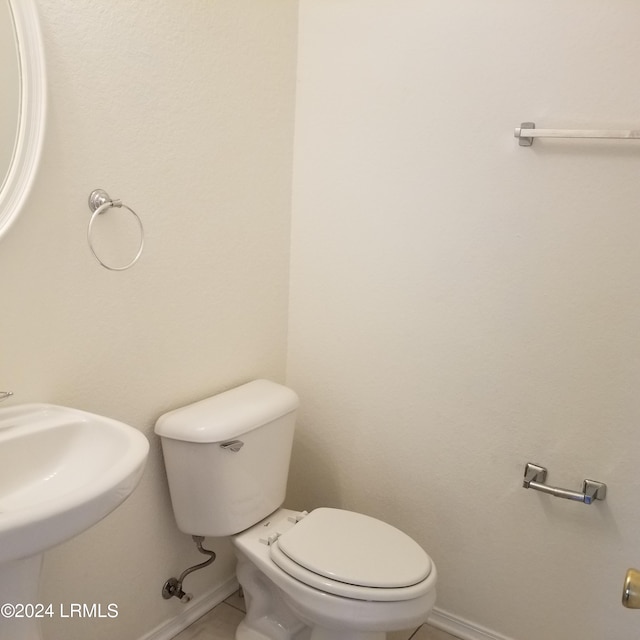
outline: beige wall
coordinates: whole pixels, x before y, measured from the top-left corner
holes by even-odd
[[[24,212],[0,243],[0,388],[15,391],[14,403],[38,401],[69,405],[117,418],[142,429],[153,445],[145,478],[130,500],[95,528],[46,554],[42,597],[45,602],[118,603],[120,616],[114,620],[54,620],[46,626],[46,640],[136,639],[184,609],[183,604],[161,600],[162,582],[202,559],[189,537],[177,532],[169,506],[159,446],[151,428],[163,412],[259,376],[284,379],[287,319],[290,199],[297,5],[293,0],[245,0],[76,1],[38,0],[48,67],[49,111],[42,167]],[[88,194],[100,186],[135,210],[146,225],[146,247],[140,262],[128,272],[114,273],[100,267],[87,248]],[[226,541],[213,541],[220,556],[215,567],[188,578],[185,586],[197,596],[233,575],[233,559]],[[128,257],[113,255],[107,228],[98,238],[115,261]]]
[[[518,148],[511,129],[529,118],[544,126],[634,128],[640,88],[635,76],[637,10],[630,3],[458,1],[301,0],[288,378],[303,400],[288,502],[292,506],[338,505],[376,515],[405,529],[427,548],[439,566],[439,620],[468,621],[471,638],[482,628],[509,638],[636,638],[638,619],[618,605],[625,567],[638,564],[635,453],[638,444],[638,281],[637,148],[632,144],[537,142],[532,149]],[[145,479],[130,500],[98,526],[46,555],[42,598],[54,602],[117,602],[118,619],[47,623],[47,640],[137,639],[184,608],[158,596],[163,581],[199,559],[189,538],[177,532],[170,511],[158,443],[151,430],[162,412],[258,376],[284,380],[287,327],[290,192],[296,21],[294,0],[72,3],[38,0],[47,54],[50,100],[43,165],[24,213],[1,242],[0,381],[17,394],[13,402],[45,401],[71,405],[127,421],[149,435],[153,446]],[[86,245],[87,195],[100,186],[139,212],[148,231],[141,263],[125,273],[108,273],[95,262]],[[590,508],[521,490],[522,467],[529,460],[549,466],[549,482],[577,489],[585,476],[609,483],[608,501]],[[231,576],[233,561],[227,542],[214,541],[218,566],[189,578],[189,589],[201,593]]]
[[[438,608],[458,622],[470,621],[469,637],[480,638],[480,627],[516,640],[636,638],[640,617],[619,605],[625,568],[640,563],[637,458],[640,441],[640,382],[639,147],[634,143],[537,141],[532,148],[519,148],[512,131],[522,121],[535,120],[539,127],[637,128],[640,85],[637,80],[639,7],[629,2],[418,0],[300,0],[288,383],[301,394],[302,408],[288,500],[291,506],[340,505],[384,518],[415,536],[433,556],[440,572]],[[578,490],[586,477],[609,484],[607,502],[589,507],[522,490],[522,471],[527,460],[548,466],[550,483]]]

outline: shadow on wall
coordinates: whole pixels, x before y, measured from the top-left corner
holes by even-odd
[[[322,506],[335,507],[340,507],[343,501],[335,465],[329,454],[319,442],[306,438],[304,433],[298,431],[294,440],[287,491],[286,507],[296,510],[311,510]]]

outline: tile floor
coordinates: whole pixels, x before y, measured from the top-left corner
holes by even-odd
[[[174,640],[234,640],[235,629],[244,615],[244,602],[237,592],[229,597],[225,602],[221,603],[174,638]],[[402,632],[389,633],[388,640],[457,640],[454,636],[424,624],[416,630],[410,630]]]

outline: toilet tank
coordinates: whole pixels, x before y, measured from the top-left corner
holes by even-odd
[[[172,505],[178,528],[186,534],[217,537],[235,534],[253,525],[280,507],[284,501],[292,446],[298,397],[291,389],[267,380],[256,380],[230,390],[165,414],[158,419],[155,429],[161,440]]]

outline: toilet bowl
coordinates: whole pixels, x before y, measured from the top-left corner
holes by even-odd
[[[366,515],[340,509],[322,508],[303,513],[281,508],[284,501],[298,399],[291,389],[266,380],[257,380],[161,416],[154,429],[161,438],[174,515],[180,530],[191,535],[216,537],[230,536],[237,558],[237,577],[245,593],[247,612],[236,633],[236,640],[384,640],[387,632],[415,627],[425,622],[435,602],[436,567],[424,550],[411,538],[393,526]]]
[[[386,632],[419,626],[425,621],[435,602],[436,569],[428,555],[410,538],[390,525],[361,514],[337,509],[319,508],[309,514],[281,509],[250,529],[231,537],[238,561],[237,572],[248,602],[247,617],[236,636],[237,640],[286,640],[304,638],[335,640],[374,640],[385,638]],[[252,612],[254,600],[260,603]],[[287,607],[293,615],[287,617]]]

